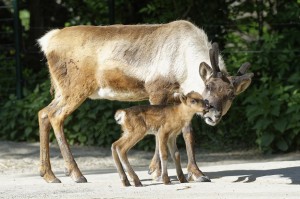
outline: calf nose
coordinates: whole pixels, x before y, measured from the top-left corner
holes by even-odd
[[[210,105],[208,100],[206,99],[205,98],[204,103],[206,108],[210,108]]]

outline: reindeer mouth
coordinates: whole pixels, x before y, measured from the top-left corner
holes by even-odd
[[[209,125],[211,126],[215,126],[219,121],[220,120],[214,120],[210,117],[204,117],[205,122]]]

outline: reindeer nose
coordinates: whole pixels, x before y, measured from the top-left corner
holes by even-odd
[[[219,112],[218,114],[214,115],[215,118],[220,119],[221,117],[221,113]]]

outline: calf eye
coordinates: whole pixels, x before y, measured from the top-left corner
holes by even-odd
[[[191,99],[191,103],[194,104],[198,103],[197,102],[195,99]]]

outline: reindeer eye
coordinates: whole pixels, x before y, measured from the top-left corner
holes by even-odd
[[[230,92],[228,96],[229,101],[230,100],[232,100],[236,97],[235,96],[233,92]]]
[[[210,84],[206,84],[206,88],[207,90],[211,90],[211,85]]]

